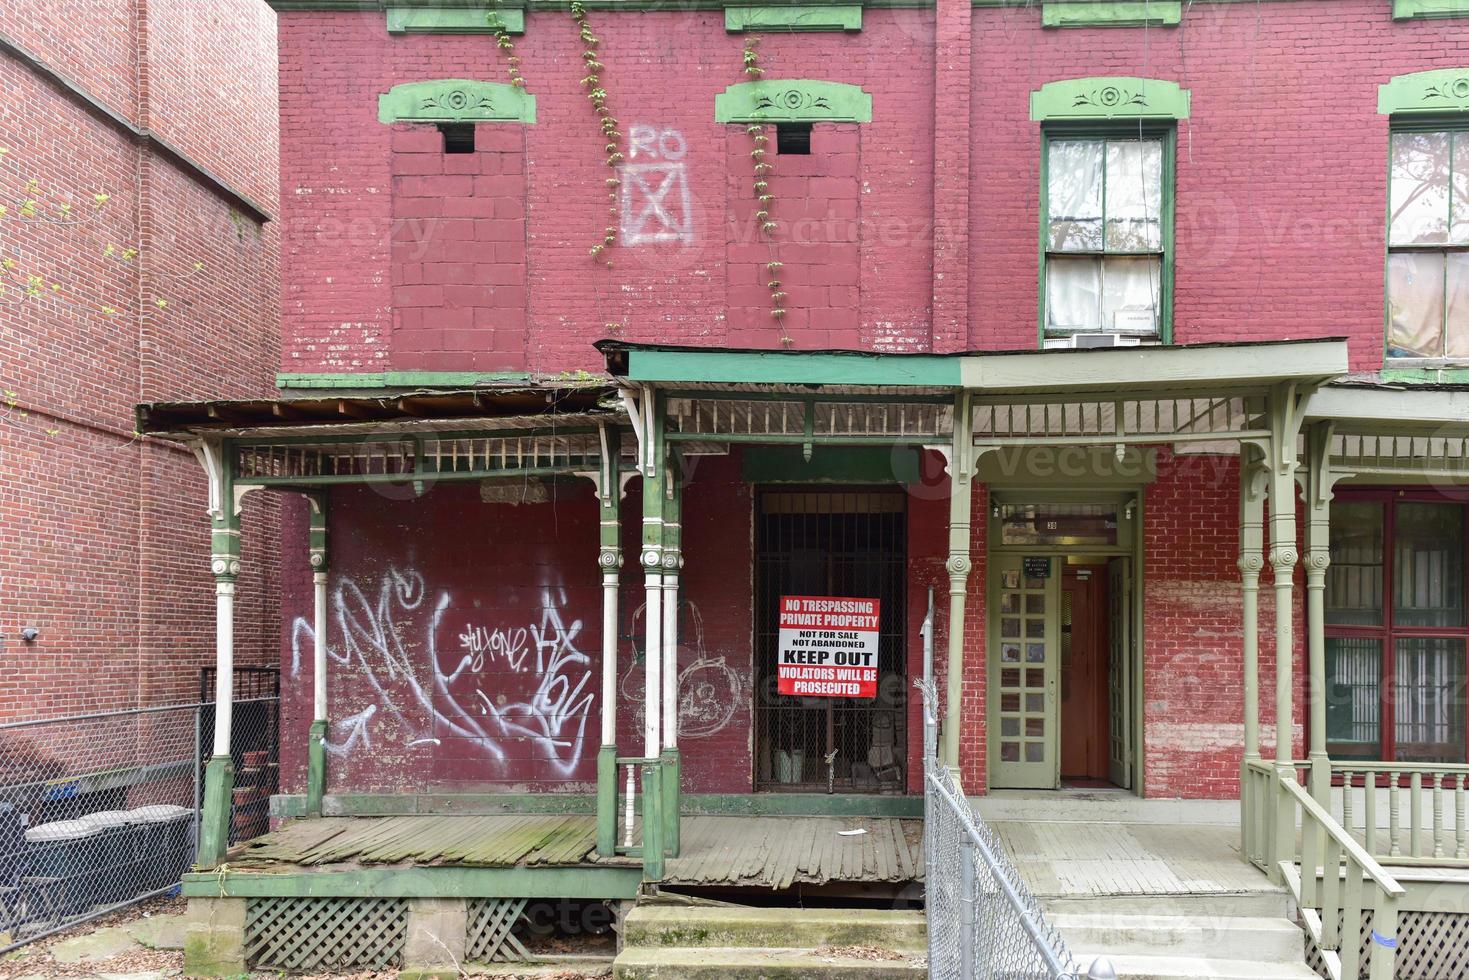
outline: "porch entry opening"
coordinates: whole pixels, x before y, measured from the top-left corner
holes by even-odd
[[[995,507],[999,534],[989,564],[991,785],[996,788],[1132,787],[1131,714],[1133,667],[1133,555],[1109,553],[1131,548],[1117,526],[1123,507],[1109,504],[1044,505],[1004,504]]]
[[[757,493],[755,597],[755,791],[874,793],[902,793],[906,784],[907,757],[906,600],[906,495],[899,489],[840,490],[764,490]],[[778,680],[780,602],[783,596],[830,596],[879,600],[876,697],[809,697],[780,695]]]

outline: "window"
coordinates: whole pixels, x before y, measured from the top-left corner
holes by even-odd
[[[777,123],[776,128],[776,147],[778,155],[811,155],[811,145],[812,123]]]
[[[1469,631],[1466,603],[1464,506],[1419,495],[1342,492],[1331,514],[1331,557],[1325,593],[1327,752],[1340,758],[1461,764],[1466,758],[1465,662]]]
[[[1046,346],[1097,346],[1103,343],[1140,343],[1168,339],[1171,266],[1172,133],[1140,130],[1124,135],[1078,135],[1046,131],[1043,182],[1045,202],[1042,235],[1043,340]]]
[[[1469,130],[1423,129],[1399,129],[1392,132],[1389,207],[1388,304],[1388,356],[1394,358],[1469,359]]]
[[[445,154],[470,154],[476,151],[475,136],[475,124],[457,123],[438,124],[438,128],[443,136]]]

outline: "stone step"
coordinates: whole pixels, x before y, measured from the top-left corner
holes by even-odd
[[[1286,918],[1290,913],[1290,900],[1284,889],[1230,893],[1119,895],[1087,895],[1039,896],[1047,915],[1080,914],[1116,914],[1206,916],[1237,916]]]
[[[922,954],[911,953],[898,960],[869,959],[857,956],[834,955],[817,949],[720,948],[716,947],[684,948],[628,947],[616,957],[613,969],[614,980],[788,980],[920,980],[928,975]]]
[[[1285,919],[1277,917],[1142,915],[1111,913],[1066,913],[1047,916],[1071,948],[1110,951],[1123,955],[1137,954],[1159,956],[1183,955],[1229,959],[1252,958],[1259,961],[1302,962],[1304,939],[1302,930]]]
[[[1125,955],[1100,954],[1108,957],[1119,980],[1320,980],[1319,976],[1304,964],[1303,956],[1296,962],[1267,962],[1242,956],[1235,959],[1185,956]],[[1085,976],[1097,953],[1072,951],[1081,976]]]
[[[641,905],[627,913],[622,938],[624,948],[713,947],[814,948],[824,946],[869,946],[902,951],[924,951],[926,943],[925,918],[921,911],[874,909],[812,909],[731,907],[716,908],[679,906]]]

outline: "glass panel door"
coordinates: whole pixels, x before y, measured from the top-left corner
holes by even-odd
[[[990,730],[992,786],[996,788],[1059,788],[1060,780],[1056,682],[1059,657],[1059,591],[1058,558],[1027,559],[1014,555],[992,555],[990,561]],[[1037,575],[1038,568],[1025,565],[1043,561],[1049,574]]]

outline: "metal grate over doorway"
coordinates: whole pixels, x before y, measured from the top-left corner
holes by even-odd
[[[906,496],[900,490],[782,490],[760,491],[757,508],[755,635],[756,673],[756,791],[901,793],[906,785]],[[781,696],[777,691],[778,604],[782,595],[840,596],[880,599],[878,695],[873,699]]]

